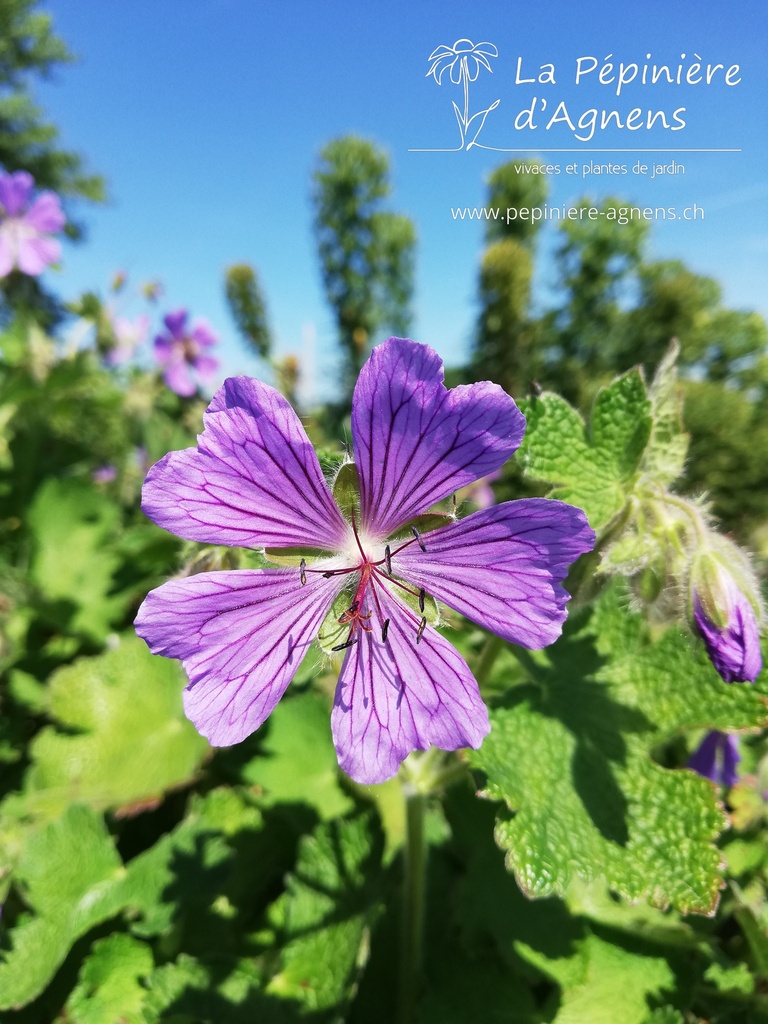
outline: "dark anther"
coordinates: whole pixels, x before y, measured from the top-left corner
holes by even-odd
[[[301,585],[306,585],[306,561],[303,557],[300,562],[300,579]]]
[[[345,642],[335,646],[330,649],[334,652],[343,650],[351,647],[358,643],[359,637],[351,637]]]
[[[419,609],[423,615],[425,608],[425,591],[422,587],[419,592]]]
[[[385,560],[388,574],[392,576],[391,555],[390,546],[386,544],[385,551]]]
[[[382,626],[382,643],[386,643],[390,621],[389,619],[386,619]]]
[[[427,623],[426,617],[423,617],[419,625],[416,636],[416,643],[418,644],[420,641]]]
[[[350,606],[337,621],[340,623],[348,623],[358,610],[360,603],[359,601],[354,601]]]
[[[323,578],[327,579],[331,578],[336,574],[334,570],[330,570],[323,573]]]
[[[420,534],[418,530],[415,526],[411,526],[411,530],[419,545],[422,551],[422,552],[426,552],[426,548],[421,538]]]

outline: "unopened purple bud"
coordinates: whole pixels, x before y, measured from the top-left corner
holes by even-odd
[[[715,730],[708,732],[688,761],[688,767],[719,785],[730,788],[738,781],[737,767],[740,760],[738,737]]]
[[[695,626],[703,640],[711,661],[725,682],[754,681],[762,667],[758,624],[755,609],[732,575],[719,560],[711,556],[705,556],[697,561],[692,580],[692,607]]]

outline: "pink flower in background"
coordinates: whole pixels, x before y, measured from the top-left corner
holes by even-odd
[[[166,331],[155,338],[154,344],[155,356],[163,371],[163,375],[166,385],[177,394],[186,397],[193,395],[197,389],[197,382],[207,384],[211,382],[219,366],[219,361],[207,352],[218,344],[218,337],[209,325],[199,318],[191,327],[187,327],[188,312],[182,308],[165,316],[164,321]]]
[[[60,205],[59,197],[54,192],[42,192],[31,202],[34,180],[28,172],[18,171],[11,174],[0,174],[0,278],[7,277],[15,268],[30,276],[38,276],[50,265],[59,259],[61,250],[59,242],[50,236],[61,231],[65,223],[65,217]]]
[[[147,315],[142,315],[132,320],[128,318],[110,314],[111,325],[114,337],[114,343],[105,356],[105,361],[108,366],[116,366],[121,365],[130,359],[147,338],[151,321]]]

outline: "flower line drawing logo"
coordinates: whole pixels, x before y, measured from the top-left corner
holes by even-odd
[[[477,80],[482,66],[492,73],[492,68],[488,58],[496,58],[499,52],[493,43],[483,42],[475,44],[470,40],[465,38],[454,41],[453,46],[439,45],[428,58],[431,63],[426,77],[433,76],[438,85],[442,85],[444,75],[448,71],[451,83],[463,86],[463,110],[452,100],[453,106],[461,136],[461,145],[456,148],[469,150],[475,144],[489,113],[499,105],[500,100],[496,99],[487,109],[478,111],[470,117],[469,110],[469,83]]]

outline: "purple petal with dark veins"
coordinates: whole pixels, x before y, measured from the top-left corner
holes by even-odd
[[[555,500],[536,498],[503,503],[477,512],[464,519],[421,536],[426,552],[415,542],[392,554],[393,572],[508,641],[536,650],[553,642],[560,635],[569,595],[560,584],[573,561],[594,546],[595,537],[582,510]]]
[[[366,595],[365,614],[371,613],[372,632],[358,630],[359,642],[347,650],[337,687],[331,725],[340,766],[353,779],[362,784],[380,783],[394,776],[405,757],[413,750],[434,746],[446,750],[479,746],[490,728],[487,710],[480,696],[478,685],[460,654],[428,624],[418,644],[416,638],[420,619],[382,586],[376,586],[379,606]],[[386,642],[382,642],[382,620],[389,619]]]
[[[338,576],[326,581],[320,574],[307,574],[307,584],[302,587],[298,568],[251,571],[245,570],[212,572],[170,581],[148,594],[135,620],[136,630],[153,653],[181,659],[190,682],[184,692],[185,713],[214,747],[236,744],[257,729],[271,713],[301,663],[342,583]]]
[[[500,468],[521,444],[526,422],[512,399],[496,384],[486,382],[445,389],[442,362],[434,349],[409,340],[393,338],[376,348],[361,371],[353,397],[352,430],[355,460],[361,484],[361,516],[367,533],[384,538],[400,525],[458,489]]]
[[[251,547],[270,546],[310,546],[334,551],[344,546],[349,530],[332,497],[309,439],[291,405],[275,389],[247,377],[229,378],[216,393],[204,417],[205,430],[198,438],[198,448],[169,453],[149,471],[144,485],[142,507],[147,517],[182,538],[216,544]]]
[[[740,760],[740,754],[737,736],[714,730],[707,733],[697,749],[688,760],[687,766],[701,775],[720,785],[729,788],[736,784],[738,777],[737,767]]]

